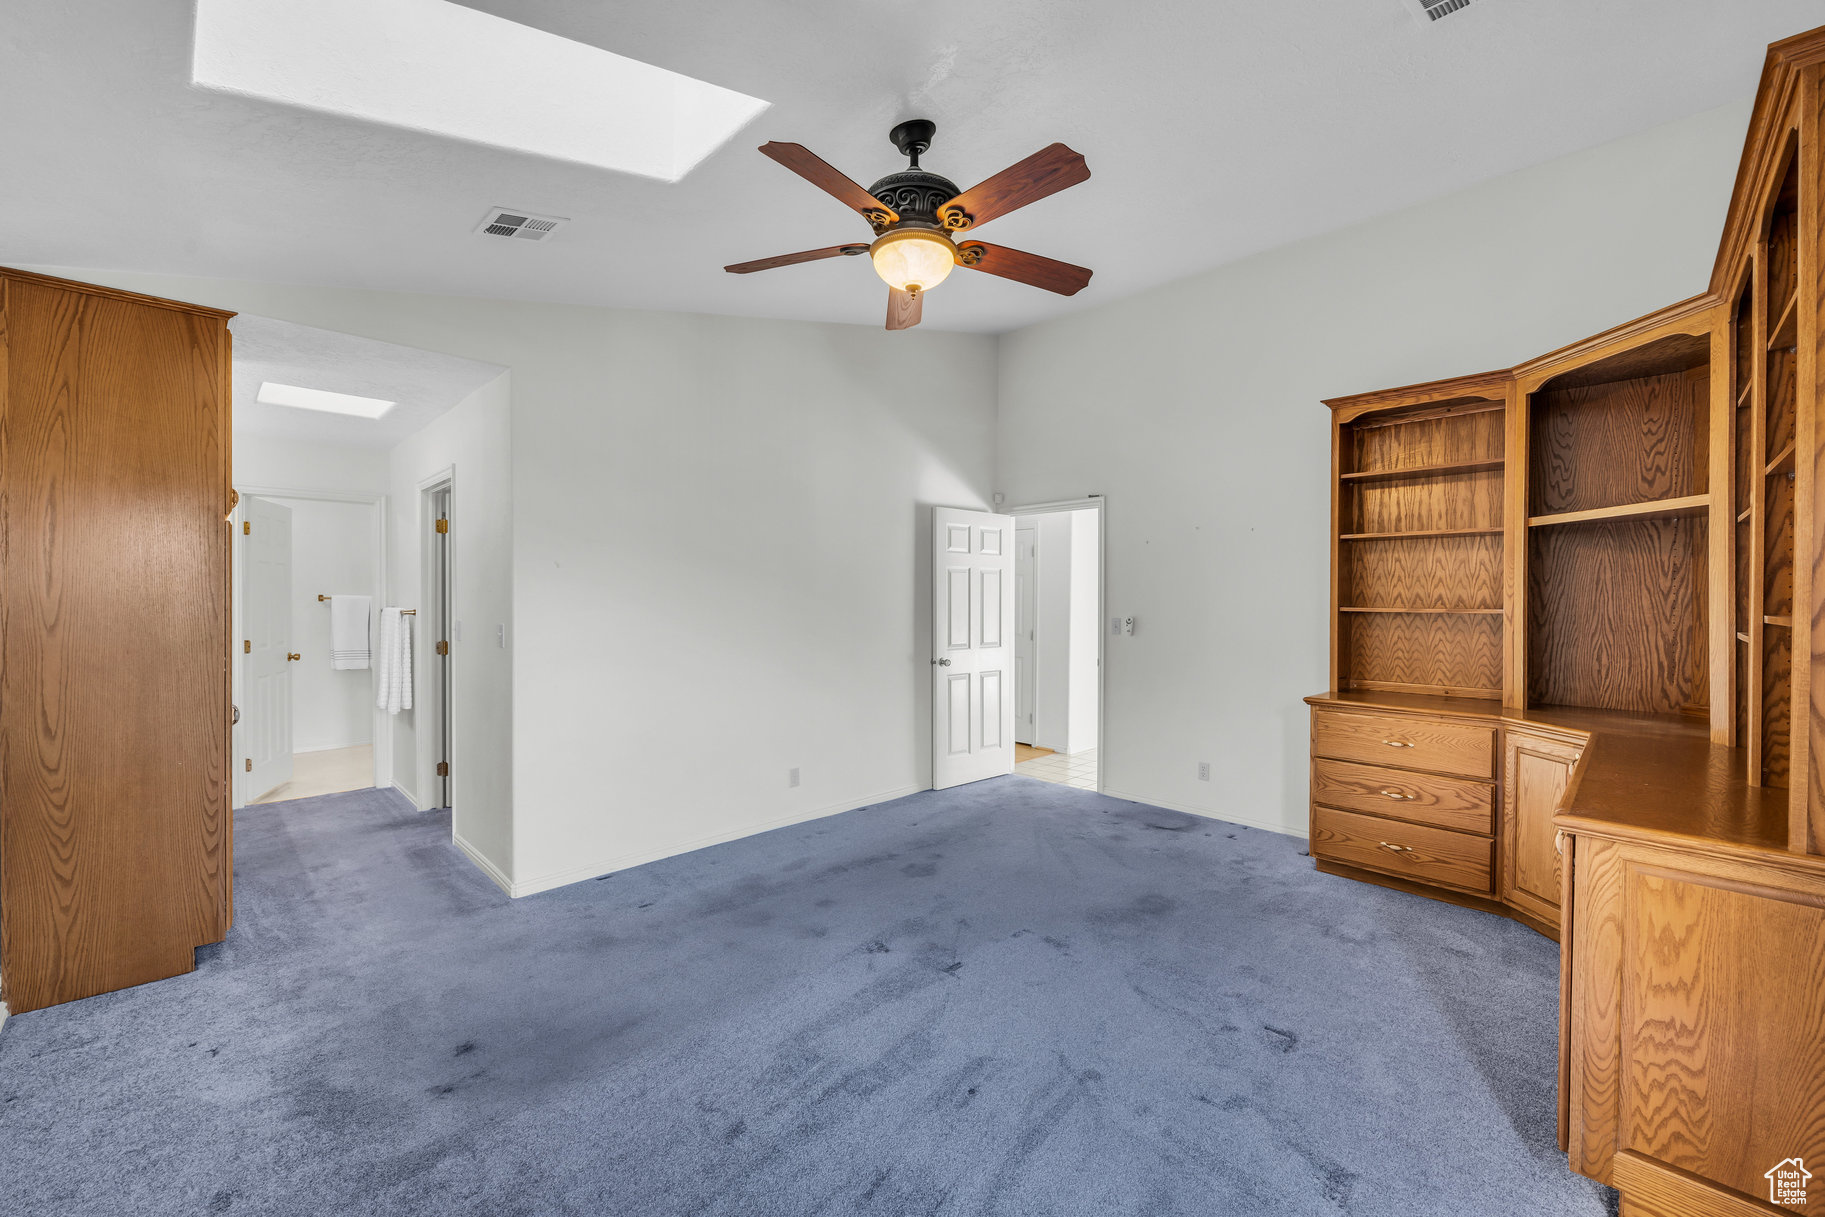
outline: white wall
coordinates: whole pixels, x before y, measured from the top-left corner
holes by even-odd
[[[1068,750],[1075,754],[1098,748],[1099,666],[1100,618],[1100,510],[1088,509],[1067,513],[1071,523],[1071,548],[1069,622],[1069,680],[1067,722]]]
[[[930,506],[986,507],[993,459],[994,339],[979,336],[681,315],[514,307],[516,329],[537,332],[553,356],[536,362],[484,355],[514,368],[516,628],[515,875],[526,886],[548,886],[799,819],[901,795],[930,785]],[[787,787],[790,767],[801,768],[802,786]]]
[[[453,832],[459,844],[499,881],[510,887],[514,857],[513,740],[513,650],[497,645],[496,625],[505,627],[512,641],[512,376],[505,372],[391,451],[389,604],[421,610],[413,624],[415,682],[421,693],[434,673],[435,617],[424,610],[434,595],[425,553],[432,526],[422,487],[447,475],[452,483],[451,528],[448,538],[453,590],[451,641]],[[395,781],[422,810],[434,802],[433,771],[440,750],[433,715],[408,709],[390,717]]]
[[[1468,191],[1006,336],[1000,348],[998,488],[1014,503],[1106,494],[1108,615],[1135,615],[1135,635],[1108,638],[1102,775],[1110,793],[1300,833],[1306,822],[1308,723],[1301,697],[1327,685],[1328,416],[1319,399],[1507,366],[1705,290],[1747,121],[1747,103],[1699,115],[1484,184]],[[1197,781],[1198,761],[1213,762],[1213,781]]]
[[[385,450],[311,444],[253,434],[236,434],[233,438],[233,484],[271,490],[304,490],[352,495],[377,496],[388,492],[388,459]]]
[[[376,573],[379,505],[274,496],[269,500],[290,509],[292,530],[291,648],[303,658],[292,666],[293,751],[308,752],[370,744],[373,740],[373,670],[331,670],[330,605],[317,600],[319,594],[352,594],[373,597],[375,610],[370,616],[370,642],[379,602]]]

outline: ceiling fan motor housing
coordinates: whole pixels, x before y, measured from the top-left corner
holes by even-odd
[[[940,206],[961,193],[960,189],[948,179],[920,168],[918,157],[929,148],[937,128],[930,120],[914,119],[896,125],[889,134],[890,142],[912,162],[908,169],[881,178],[869,188],[869,192],[914,226],[942,227],[937,214]]]

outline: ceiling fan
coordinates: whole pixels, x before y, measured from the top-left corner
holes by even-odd
[[[869,223],[877,236],[871,244],[845,244],[726,266],[727,272],[740,274],[834,257],[869,254],[877,272],[890,288],[886,329],[908,329],[921,321],[923,294],[943,281],[956,264],[1070,296],[1088,284],[1092,270],[1005,247],[955,237],[993,219],[1086,180],[1090,174],[1083,156],[1061,143],[1054,143],[964,192],[947,179],[920,167],[919,156],[928,150],[937,126],[922,118],[901,123],[891,130],[889,140],[911,161],[908,169],[884,177],[865,190],[800,144],[769,142],[758,150],[838,199]]]

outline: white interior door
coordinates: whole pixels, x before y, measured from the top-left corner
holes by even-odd
[[[1013,579],[1014,520],[1012,516],[935,507],[933,523],[934,571],[932,624],[933,788],[941,789],[1012,772],[1015,701],[1013,685],[1015,610]]]
[[[251,803],[293,777],[293,746],[291,656],[291,510],[255,496],[243,499],[243,577],[244,679],[242,717],[243,739],[247,749],[245,801]]]
[[[1037,530],[1029,526],[1016,527],[1015,583],[1017,608],[1015,626],[1015,679],[1016,689],[1015,740],[1031,745],[1035,743],[1036,657],[1036,576]]]

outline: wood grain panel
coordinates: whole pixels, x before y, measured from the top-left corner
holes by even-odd
[[[1692,1173],[1676,1169],[1626,1149],[1616,1154],[1614,1161],[1614,1185],[1623,1193],[1618,1217],[1773,1217],[1777,1214],[1801,1211],[1796,1209],[1779,1209],[1730,1189],[1723,1188]]]
[[[1397,425],[1354,425],[1350,429],[1352,451],[1348,471],[1390,470],[1497,459],[1504,457],[1503,411],[1482,409],[1474,413],[1441,414],[1431,417],[1414,418]]]
[[[1513,729],[1505,732],[1500,897],[1553,923],[1559,918],[1562,877],[1553,819],[1581,750],[1556,739]]]
[[[1380,482],[1348,483],[1343,489],[1348,507],[1346,533],[1369,533],[1456,529],[1460,530],[1501,528],[1503,472],[1493,471],[1444,475]]]
[[[1795,508],[1794,479],[1779,472],[1765,479],[1765,504],[1763,538],[1763,615],[1791,616],[1793,611],[1793,592]]]
[[[1793,444],[1795,437],[1796,358],[1792,351],[1782,348],[1769,353],[1767,358],[1766,389],[1767,416],[1761,464],[1766,467]]]
[[[1612,521],[1533,530],[1529,540],[1528,644],[1530,703],[1663,713],[1683,711],[1706,702],[1709,682],[1698,679],[1707,655],[1704,608],[1705,523],[1701,518]]]
[[[1438,884],[1479,894],[1493,892],[1492,873],[1494,843],[1491,838],[1318,806],[1313,807],[1310,849],[1314,856],[1432,884]]]
[[[1678,373],[1533,394],[1530,421],[1530,516],[1586,510],[1703,493],[1706,489],[1706,443],[1709,403],[1708,378],[1701,373]]]
[[[1784,788],[1789,785],[1791,760],[1792,629],[1778,626],[1766,626],[1763,635],[1762,694],[1762,780],[1765,785]]]
[[[1458,607],[1502,607],[1502,537],[1498,535],[1378,539],[1353,542],[1340,554],[1343,604],[1357,606]]]
[[[1673,872],[1644,864],[1631,866],[1623,892],[1627,934],[1623,1029],[1625,1060],[1623,1146],[1663,1164],[1690,1171],[1747,1194],[1766,1189],[1763,1172],[1790,1156],[1825,1162],[1825,894],[1746,884],[1737,878]],[[1811,1190],[1816,1200],[1802,1211],[1825,1213],[1825,1191]]]
[[[1311,784],[1313,801],[1335,807],[1485,835],[1494,831],[1494,788],[1486,782],[1407,771],[1314,757]]]
[[[0,343],[7,352],[0,411],[1,484],[0,603],[0,956],[8,1003],[16,1013],[191,970],[194,948],[226,932],[228,868],[228,410],[225,315],[0,271]]]
[[[1407,716],[1348,712],[1314,708],[1312,724],[1314,754],[1322,757],[1484,779],[1495,777],[1494,731],[1490,727]]]
[[[1500,696],[1503,618],[1499,615],[1460,616],[1440,614],[1342,614],[1339,629],[1347,659],[1346,687],[1394,686],[1415,691],[1453,692],[1470,696]]]
[[[1575,843],[1574,899],[1571,923],[1571,956],[1575,964],[1570,987],[1571,1050],[1568,1160],[1572,1170],[1608,1184],[1619,1138],[1622,1104],[1621,1032],[1624,947],[1621,846],[1600,838],[1580,836]]]

